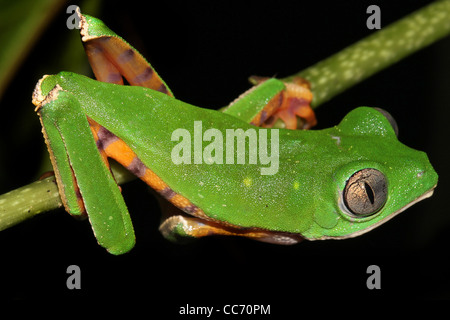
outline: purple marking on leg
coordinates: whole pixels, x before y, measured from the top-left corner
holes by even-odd
[[[127,63],[131,60],[133,59],[135,53],[133,49],[130,49],[123,51],[117,58],[119,64],[123,64]]]
[[[77,199],[81,199],[82,200],[83,198],[80,190],[78,186],[77,186],[75,190],[76,197]]]
[[[193,204],[191,204],[181,209],[185,212],[191,214],[195,213],[198,208],[198,207]]]
[[[267,112],[264,109],[262,112],[261,110],[260,123],[258,124],[261,124],[265,122],[267,120],[268,116]]]
[[[132,161],[127,167],[128,170],[139,178],[145,175],[146,167],[144,163],[137,157],[135,157]]]
[[[103,54],[104,49],[103,48],[100,44],[95,44],[95,43],[91,45],[89,45],[85,44],[85,48],[86,46],[90,53],[90,54],[94,55]]]
[[[107,42],[112,38],[109,36],[104,36],[97,38],[94,40],[92,41],[103,42]]]
[[[120,83],[122,80],[122,75],[119,73],[117,72],[113,72],[108,74],[106,82],[111,83]]]
[[[102,126],[98,131],[97,133],[98,137],[98,141],[96,143],[97,147],[99,150],[103,150],[107,148],[110,144],[118,140],[119,140],[119,138],[111,132]]]
[[[163,84],[161,84],[159,88],[156,90],[165,94],[169,94],[168,93],[167,87]]]
[[[262,110],[259,119],[258,123],[256,120],[251,121],[250,124],[256,126],[260,126],[262,124],[267,120],[268,116],[266,111],[264,110]]]
[[[278,98],[277,107],[275,110],[275,112],[280,108],[285,98],[285,92],[284,90],[282,91],[278,94]]]
[[[169,187],[165,187],[164,189],[160,191],[160,193],[165,199],[169,200],[174,197],[177,193],[170,188]]]
[[[153,75],[153,70],[151,67],[147,67],[143,72],[135,77],[131,82],[139,84],[147,81],[151,79]]]
[[[302,106],[309,105],[309,101],[303,98],[299,98],[293,97],[295,98],[291,98],[289,102],[289,107],[287,107],[291,110],[295,110],[298,107]]]

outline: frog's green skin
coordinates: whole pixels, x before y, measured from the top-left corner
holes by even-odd
[[[209,218],[235,226],[299,234],[308,239],[345,238],[361,234],[377,226],[417,201],[429,196],[437,183],[437,176],[425,153],[411,149],[399,142],[389,121],[377,110],[365,107],[358,108],[349,113],[338,126],[324,130],[308,131],[279,130],[279,171],[273,175],[261,175],[260,165],[196,164],[174,164],[171,158],[172,149],[180,142],[172,140],[172,133],[181,127],[193,132],[194,121],[202,121],[203,131],[213,128],[221,130],[241,128],[245,130],[255,127],[234,117],[217,111],[202,109],[177,100],[162,93],[139,87],[127,87],[104,83],[71,73],[61,73],[45,78],[40,85],[41,97],[52,96],[50,103],[42,105],[40,111],[43,116],[59,102],[62,92],[78,103],[58,107],[71,108],[70,112],[85,114],[122,139],[137,155],[142,162],[162,179],[172,190],[188,199]],[[341,197],[348,179],[356,172],[365,168],[375,168],[385,175],[387,182],[387,200],[381,210],[367,217],[359,217],[346,210]],[[64,113],[57,111],[53,117],[66,117]]]
[[[124,201],[107,165],[107,157],[113,158],[130,170],[177,207],[191,216],[185,216],[176,211],[164,220],[160,229],[166,237],[172,239],[179,236],[198,237],[214,234],[237,235],[283,244],[295,243],[304,238],[312,240],[353,237],[368,231],[386,221],[416,202],[430,196],[437,183],[437,176],[424,153],[411,149],[399,142],[388,119],[377,110],[365,107],[357,108],[347,115],[338,126],[323,130],[309,131],[261,129],[249,124],[260,125],[274,112],[284,111],[284,118],[297,115],[306,119],[310,126],[316,120],[308,105],[312,94],[301,86],[270,79],[247,92],[222,112],[199,108],[175,99],[167,86],[140,54],[97,19],[79,13],[82,39],[97,81],[72,73],[64,72],[41,79],[35,89],[33,100],[41,120],[63,203],[72,216],[87,213],[99,244],[115,255],[128,252],[135,244],[133,227]],[[200,122],[200,134],[213,131],[226,137],[226,130],[241,129],[245,132],[255,131],[260,138],[266,132],[269,137],[269,155],[275,156],[270,163],[227,164],[224,153],[224,164],[206,164],[204,159],[190,163],[177,164],[172,155],[182,146],[202,151],[212,147],[212,142],[198,140],[194,136]],[[190,142],[184,137],[180,142],[180,131],[193,137]],[[123,87],[122,76],[132,85]],[[247,138],[244,150],[250,150]],[[271,146],[271,138],[278,143]]]

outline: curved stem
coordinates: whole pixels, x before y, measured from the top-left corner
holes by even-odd
[[[436,1],[425,7],[378,31],[373,34],[308,68],[282,80],[288,82],[299,76],[310,82],[314,96],[312,107],[314,108],[329,100],[340,93],[411,54],[437,41],[450,33],[450,0]]]
[[[57,187],[54,181],[54,176],[43,180],[34,182],[30,184],[4,194],[0,196],[0,231],[14,225],[19,223],[40,213],[48,211],[62,206]]]
[[[47,212],[59,208],[63,206],[54,176],[37,181],[7,193],[0,195],[0,231],[1,231],[43,212]],[[111,166],[116,180],[118,184],[122,184],[134,179],[135,177],[128,171],[116,163],[111,161]]]

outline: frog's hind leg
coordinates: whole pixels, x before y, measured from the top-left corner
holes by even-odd
[[[89,122],[99,151],[106,164],[109,157],[115,160],[158,193],[175,207],[193,216],[201,218],[207,218],[203,211],[198,207],[192,203],[185,197],[171,189],[158,175],[144,164],[135,153],[125,142],[108,130],[90,119]]]
[[[99,36],[91,35],[89,30],[88,23],[82,18],[81,34],[85,50],[87,55],[92,69],[98,81],[124,85],[124,77],[130,85],[146,87],[173,96],[170,90],[153,68],[142,55],[124,40],[118,36],[103,35]],[[120,139],[109,131],[91,119],[88,119],[95,140],[99,151],[105,163],[109,168],[108,157],[112,157],[126,167],[129,166],[134,174],[140,177],[139,169],[143,166],[132,166],[139,160],[132,150]],[[152,182],[152,186],[158,191],[160,184],[158,180],[149,178]]]
[[[124,84],[123,77],[127,80],[131,86],[142,86],[165,93],[172,96],[171,91],[143,56],[123,39],[117,36],[95,36],[89,35],[89,31],[85,21],[82,19],[82,38],[85,51],[92,69],[98,81],[122,85]],[[105,150],[104,146],[111,144],[110,143],[120,139],[91,119],[88,120],[100,153],[104,162],[109,168],[108,158],[109,156]],[[127,152],[120,156],[125,159],[129,158],[131,149],[127,148]],[[114,153],[116,155],[125,150],[125,147]]]
[[[166,239],[176,242],[181,242],[191,238],[198,238],[215,235],[226,236],[233,236],[246,237],[254,240],[276,244],[289,245],[297,243],[303,240],[300,235],[280,232],[273,232],[266,230],[255,228],[241,228],[230,225],[226,225],[213,221],[185,215],[181,214],[179,210],[172,205],[162,205],[163,217],[159,230]]]
[[[142,55],[124,40],[118,36],[114,36],[106,35],[96,36],[89,34],[89,29],[86,22],[82,19],[82,26],[81,33],[84,46],[90,64],[96,77],[99,81],[124,85],[123,78],[127,80],[130,85],[137,86],[141,86],[165,93],[173,97],[173,95],[168,87],[154,69]]]

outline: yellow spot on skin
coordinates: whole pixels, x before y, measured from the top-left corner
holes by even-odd
[[[243,180],[243,184],[247,187],[250,187],[252,183],[252,179],[249,177],[248,177]]]
[[[300,185],[298,181],[295,181],[293,185],[293,188],[296,190],[298,190]]]

